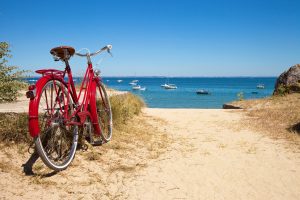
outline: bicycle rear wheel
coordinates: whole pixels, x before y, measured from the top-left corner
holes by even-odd
[[[98,123],[101,131],[100,136],[100,138],[97,138],[97,135],[94,134],[94,141],[96,142],[100,140],[98,139],[102,139],[105,143],[111,140],[112,136],[112,124],[113,126],[112,119],[112,114],[111,107],[107,93],[105,87],[102,82],[98,82],[96,88],[95,100],[98,119]]]
[[[75,117],[68,121],[66,119],[66,115],[71,116],[75,109],[74,102],[72,96],[68,91],[64,83],[58,80],[50,80],[43,85],[39,96],[36,97],[38,101],[38,122],[40,130],[39,135],[35,139],[36,150],[43,161],[48,167],[56,171],[59,171],[67,168],[73,159],[76,151],[78,138],[78,126],[71,123],[77,121]]]

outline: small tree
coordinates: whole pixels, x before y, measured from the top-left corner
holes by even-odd
[[[18,71],[19,67],[15,66],[8,66],[7,64],[8,60],[6,59],[11,57],[11,56],[9,48],[9,44],[5,42],[0,42],[0,103],[5,102],[10,102],[16,100],[19,95],[19,90],[24,87],[27,84],[21,80],[21,76],[26,71]]]

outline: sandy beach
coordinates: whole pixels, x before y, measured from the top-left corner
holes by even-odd
[[[201,109],[161,109],[145,108],[141,117],[158,130],[168,136],[171,142],[165,147],[165,151],[157,157],[150,159],[143,157],[143,149],[135,144],[126,144],[132,148],[141,148],[136,153],[116,159],[115,149],[110,149],[108,154],[101,154],[101,147],[95,151],[101,156],[101,162],[84,160],[84,153],[78,152],[72,165],[66,170],[55,175],[38,179],[34,177],[24,175],[21,165],[28,159],[29,154],[18,155],[11,155],[19,150],[15,148],[7,148],[0,153],[2,165],[6,163],[9,169],[1,169],[0,176],[1,199],[30,199],[34,198],[43,199],[74,198],[83,199],[299,199],[300,193],[299,187],[300,183],[300,153],[292,150],[286,141],[272,139],[260,133],[237,126],[243,118],[243,112],[239,110]],[[113,172],[105,169],[113,163],[115,158],[117,165],[134,166],[133,169],[117,167]],[[164,137],[157,136],[157,141],[153,140],[149,143],[164,142]],[[148,132],[155,138],[156,132]]]
[[[134,181],[130,182],[128,192],[133,199],[298,199],[300,195],[299,187],[300,183],[300,173],[299,169],[300,159],[299,153],[294,153],[288,149],[284,142],[272,140],[258,133],[248,130],[240,130],[233,128],[242,118],[241,111],[189,109],[191,110],[179,109],[146,109],[145,112],[152,116],[160,117],[168,122],[167,132],[171,134],[175,142],[166,154],[151,166],[141,173],[139,177]]]

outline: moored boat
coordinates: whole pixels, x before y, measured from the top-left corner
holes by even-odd
[[[145,91],[146,89],[146,87],[142,87],[139,85],[135,85],[131,88],[134,90],[138,90]]]
[[[264,89],[265,88],[264,84],[259,84],[255,87],[257,87],[257,89]]]
[[[165,83],[166,84],[162,84],[161,87],[165,87],[169,85]]]
[[[196,91],[197,94],[201,94],[206,95],[210,94],[210,92],[206,90],[202,89],[200,89]]]
[[[140,90],[141,86],[139,85],[135,85],[131,88],[134,90]]]
[[[139,80],[133,80],[128,84],[133,85],[137,85],[138,81]]]
[[[164,87],[166,89],[177,89],[177,86],[174,84],[165,84]]]

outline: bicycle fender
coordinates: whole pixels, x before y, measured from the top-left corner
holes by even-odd
[[[41,95],[42,89],[43,91],[43,87],[49,80],[53,80],[53,76],[54,75],[47,75],[45,76],[44,76],[37,81],[35,85],[36,87],[36,94],[34,98],[29,100],[29,107],[28,118],[29,122],[28,124],[29,132],[32,137],[35,137],[39,135],[40,131],[40,130],[38,122],[38,115],[39,103]],[[54,79],[57,80],[62,81],[64,84],[64,81],[62,77],[55,77]]]

